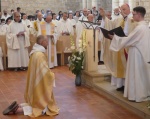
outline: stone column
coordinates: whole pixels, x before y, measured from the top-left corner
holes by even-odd
[[[127,5],[129,0],[119,0],[119,6],[124,5],[122,4],[127,3]],[[131,0],[131,1],[132,1],[133,0]]]
[[[140,0],[129,0],[128,3],[130,7],[131,12],[135,6],[136,7],[138,2],[138,4],[140,3],[138,1]]]
[[[91,0],[87,0],[87,8],[90,9],[92,8],[92,1]]]
[[[98,4],[97,0],[92,0],[92,8],[94,5],[97,9],[98,8]]]
[[[119,0],[112,0],[112,11],[116,8],[120,7],[119,6]]]
[[[86,8],[87,8],[87,0],[82,0],[82,3],[83,9]]]

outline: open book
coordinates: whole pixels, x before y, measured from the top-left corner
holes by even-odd
[[[112,35],[116,34],[117,36],[124,37],[126,36],[121,26],[119,27],[118,27],[109,31],[105,29],[100,27],[101,30],[105,38],[110,39],[111,39],[108,35],[108,34]]]

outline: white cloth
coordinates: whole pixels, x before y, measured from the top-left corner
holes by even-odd
[[[7,24],[3,24],[1,25],[0,26],[0,35],[6,35],[6,33],[8,26]]]
[[[123,48],[129,47],[128,55],[127,68],[126,74],[125,85],[124,97],[128,97],[129,100],[134,100],[137,102],[139,102],[147,100],[147,96],[150,96],[150,65],[146,62],[149,62],[150,60],[150,50],[149,52],[150,42],[149,40],[150,36],[150,31],[145,21],[142,21],[138,23],[138,25],[131,34],[130,33],[128,37],[119,37],[115,35],[111,43],[110,48],[110,49],[114,51],[118,51]]]
[[[119,78],[117,78],[113,76],[111,76],[111,85],[116,86],[118,88],[122,87],[123,85],[124,87],[125,79]]]
[[[75,16],[73,16],[73,18],[76,22],[77,23],[79,19],[79,17]]]
[[[54,68],[52,67],[58,66],[57,60],[57,56],[56,45],[57,41],[58,37],[57,39],[56,28],[54,34],[50,34],[51,32],[51,30],[50,23],[46,23],[46,35],[52,35],[55,37],[52,39],[48,36],[48,50],[47,48],[48,52],[47,50],[48,56],[48,60],[49,68]],[[51,45],[53,41],[54,45],[54,62],[51,61]]]
[[[76,26],[76,21],[73,19],[67,19],[70,20],[70,21],[72,25],[72,26]]]
[[[41,52],[45,53],[46,51],[46,50],[43,46],[36,43],[35,43],[30,53],[30,57],[33,53],[37,52]]]
[[[26,19],[27,20],[22,19],[22,23],[27,26],[33,27],[33,26],[30,20]]]
[[[57,20],[52,20],[52,21],[55,25],[57,28],[59,21]]]
[[[59,36],[64,32],[68,32],[72,35],[74,35],[74,30],[71,22],[69,22],[71,21],[67,19],[66,21],[62,19],[61,19],[58,24],[57,28],[57,32],[59,35]]]
[[[80,22],[82,21],[78,21],[76,25],[76,47],[78,47],[79,41],[81,38],[82,32],[84,28],[87,28],[83,25],[85,24]],[[85,17],[83,15],[82,18],[81,17],[78,19],[81,19],[84,18],[84,21],[88,21],[89,20]]]
[[[7,18],[11,17],[10,16],[8,13],[5,17],[4,13],[1,17],[1,19],[5,19],[6,22]]]
[[[6,41],[8,49],[7,51],[8,57],[8,67],[10,68],[27,67],[28,65],[29,58],[28,49],[29,45],[30,47],[29,34],[27,28],[24,24],[15,22],[14,20],[8,27],[7,33],[6,36]],[[15,36],[20,32],[24,32],[25,36],[18,36],[20,37]]]

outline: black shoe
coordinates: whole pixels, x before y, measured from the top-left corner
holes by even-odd
[[[116,89],[118,91],[124,91],[124,86],[121,87]]]
[[[15,101],[3,111],[3,115],[8,115],[10,111],[11,112],[14,112],[15,110],[18,106],[17,102]]]
[[[18,70],[18,68],[15,68],[14,71],[17,72]]]
[[[22,68],[19,68],[20,71],[25,71],[27,69],[20,67]]]

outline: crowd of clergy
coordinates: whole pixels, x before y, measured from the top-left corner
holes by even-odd
[[[74,12],[72,11],[65,12],[59,11],[58,15],[49,9],[44,12],[44,10],[37,10],[34,15],[28,15],[25,13],[23,13],[19,7],[15,10],[11,10],[11,14],[8,14],[7,10],[3,10],[3,12],[0,16],[1,20],[0,27],[0,35],[6,35],[7,50],[8,62],[8,68],[13,68],[15,71],[20,70],[24,70],[28,67],[29,57],[31,53],[28,52],[28,48],[30,45],[29,34],[33,34],[35,36],[43,35],[47,36],[48,40],[48,46],[47,50],[48,58],[48,62],[49,68],[53,68],[58,65],[57,60],[57,52],[56,47],[57,41],[59,37],[65,35],[67,36],[76,34],[76,45],[78,48],[78,42],[81,37],[83,29],[85,28],[81,21],[88,21],[99,26],[108,30],[110,30],[121,26],[124,32],[127,37],[119,37],[116,35],[112,36],[111,34],[112,41],[105,38],[99,29],[99,41],[101,41],[101,50],[100,61],[103,61],[105,65],[110,72],[112,76],[111,80],[111,84],[116,86],[118,91],[124,91],[124,97],[127,97],[129,100],[139,102],[148,100],[148,98],[150,95],[150,65],[147,63],[150,61],[149,56],[148,48],[150,35],[150,31],[148,25],[144,20],[144,17],[147,11],[142,7],[138,7],[133,10],[133,13],[128,4],[124,4],[119,7],[114,9],[114,12],[108,11],[103,10],[105,9],[93,7],[92,9],[85,9]]]

